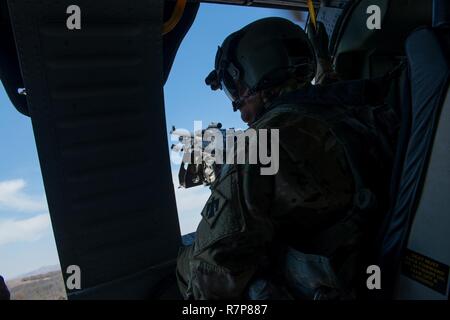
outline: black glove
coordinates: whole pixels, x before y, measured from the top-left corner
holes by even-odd
[[[329,46],[329,40],[327,32],[325,27],[323,23],[318,21],[317,24],[317,31],[311,21],[308,25],[307,30],[308,37],[312,44],[316,52],[317,57],[321,59],[330,59]]]

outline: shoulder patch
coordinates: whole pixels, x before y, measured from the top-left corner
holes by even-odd
[[[224,197],[218,192],[213,192],[208,200],[205,205],[201,213],[201,214],[204,219],[209,225],[212,228],[214,224],[221,212],[223,208],[227,201],[228,200]]]

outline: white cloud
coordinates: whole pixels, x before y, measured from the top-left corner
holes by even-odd
[[[10,243],[22,241],[34,241],[38,240],[43,236],[50,226],[50,217],[48,213],[46,214],[41,214],[28,219],[17,220],[11,219],[4,220],[0,220],[0,246]]]
[[[208,187],[200,186],[195,187],[187,189],[182,188],[178,188],[178,172],[173,172],[172,175],[173,181],[175,188],[175,193],[177,205],[181,231],[182,234],[186,234],[195,231],[201,219],[201,215],[200,214],[211,192]]]
[[[0,209],[5,209],[22,212],[31,212],[29,213],[48,211],[46,202],[45,197],[32,197],[24,193],[23,190],[26,186],[26,182],[22,179],[18,179],[14,180],[0,181]]]

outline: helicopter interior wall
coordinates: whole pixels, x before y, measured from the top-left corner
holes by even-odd
[[[77,292],[77,290],[70,295],[70,300],[91,300],[98,299],[115,300],[120,299],[135,300],[139,299],[154,300],[182,300],[183,298],[179,291],[174,270],[177,267],[174,261],[167,264],[155,267],[152,267],[134,274],[129,275],[104,284]]]
[[[30,116],[26,96],[18,94],[18,88],[24,88],[24,84],[17,53],[8,7],[7,0],[0,0],[0,39],[2,39],[2,44],[0,50],[0,79],[10,100],[15,108],[24,115]],[[163,80],[166,82],[178,49],[181,43],[194,21],[200,5],[200,1],[188,1],[182,17],[174,29],[163,37]],[[163,18],[166,22],[172,15],[174,6],[176,2],[173,0],[168,0],[164,2],[164,13]]]
[[[192,25],[196,17],[200,4],[200,2],[191,2],[187,1],[185,9],[183,15],[178,23],[174,29],[163,37],[163,52],[164,76],[163,74],[164,83],[166,82],[168,77],[179,47],[182,41]],[[175,5],[176,1],[172,0],[173,1],[164,1],[164,11],[163,20],[168,21],[172,15]]]
[[[24,86],[17,55],[16,47],[11,26],[8,8],[7,4],[7,0],[0,0],[0,38],[2,42],[0,50],[0,78],[7,94],[12,103],[20,113],[29,116],[28,108],[26,98],[24,95],[19,95],[17,91],[18,88],[23,88]]]
[[[406,1],[384,0],[359,0],[354,4],[348,7],[349,12],[345,13],[346,18],[341,21],[341,25],[334,28],[337,35],[333,36],[336,40],[331,50],[335,58],[336,69],[344,79],[369,78],[383,75],[398,63],[398,57],[404,56],[404,42],[409,34],[418,27],[425,25],[431,25],[432,15],[432,0],[416,0]],[[366,11],[369,5],[378,5],[381,10],[381,30],[369,30],[366,24],[368,16]]]
[[[398,186],[392,189],[396,197],[393,207],[387,216],[382,234],[382,258],[380,262],[387,284],[394,283],[404,257],[405,247],[446,265],[450,265],[448,230],[450,226],[450,217],[444,209],[449,207],[448,199],[450,160],[448,137],[450,133],[449,109],[450,57],[450,41],[449,30],[441,29],[422,28],[414,32],[405,43],[409,67],[409,74],[411,97],[411,104],[402,106],[405,116],[402,123],[404,133],[399,140],[399,150],[405,150],[404,155],[398,151],[397,156],[403,165],[397,167],[394,173],[393,182],[398,181]],[[401,276],[398,298],[430,298],[430,291],[426,286],[410,283],[411,279],[405,282],[405,277]],[[387,294],[394,289],[388,285]],[[435,294],[434,298],[440,296]]]
[[[12,21],[31,113],[31,117],[52,224],[62,270],[76,264],[82,272],[81,288],[68,288],[68,298],[147,298],[171,274],[181,240],[169,159],[163,97],[163,45],[161,32],[162,26],[163,0],[157,0],[128,3],[121,0],[81,0],[77,2],[83,9],[85,27],[78,32],[67,31],[65,10],[71,4],[70,0],[55,1],[47,0],[29,2],[8,0]],[[62,272],[66,282],[70,274]]]
[[[433,0],[413,0],[409,1],[379,0],[375,1],[367,0],[356,0],[345,7],[343,14],[345,18],[339,21],[340,25],[335,26],[334,33],[335,42],[331,43],[330,52],[333,52],[336,70],[343,79],[348,80],[367,78],[374,78],[382,76],[389,72],[406,60],[404,44],[410,33],[415,29],[424,25],[431,25]],[[409,139],[410,112],[401,111],[403,105],[410,105],[409,87],[407,70],[404,70],[399,77],[393,81],[387,98],[387,102],[402,120],[402,125],[398,132],[398,139]],[[373,3],[381,7],[381,30],[369,30],[366,25],[367,17],[366,8]],[[400,171],[403,165],[402,155],[406,153],[404,144],[397,144],[397,156],[394,165],[393,172]],[[395,194],[399,178],[393,178],[391,185],[391,194]]]
[[[179,297],[178,288],[172,286],[176,283],[172,278],[174,266],[170,265],[152,267],[144,271],[121,278],[110,283],[85,290],[81,293],[73,292],[70,297],[71,299],[86,298],[116,298],[125,296],[129,298],[156,297],[162,298],[166,297],[175,298]],[[8,6],[8,0],[0,0],[0,37],[2,41],[0,49],[0,79],[10,100],[15,108],[24,115],[30,116],[26,95],[19,95],[17,89],[25,87],[19,62]],[[189,1],[186,6],[183,17],[172,31],[163,37],[163,83],[167,80],[178,49],[184,37],[193,23],[200,4],[196,1]],[[164,2],[163,15],[163,21],[167,21],[172,14],[175,1],[168,0]],[[65,11],[61,11],[61,18],[65,17]],[[164,281],[165,285],[161,287],[158,282]],[[122,288],[119,292],[114,289],[118,287]],[[65,251],[60,255],[65,256]],[[41,155],[41,159],[47,157]]]
[[[433,0],[416,0],[406,1],[384,0],[371,1],[365,0],[356,0],[348,3],[342,7],[341,17],[336,19],[336,25],[332,26],[333,34],[331,35],[330,50],[333,54],[336,71],[345,80],[380,77],[392,70],[405,60],[404,42],[409,34],[418,27],[425,25],[431,25]],[[409,114],[401,111],[401,106],[409,104],[408,84],[406,83],[407,71],[405,70],[392,83],[387,102],[402,118],[403,124],[399,131],[398,137],[408,136],[409,132],[407,128]],[[381,7],[381,30],[369,30],[366,25],[367,17],[366,8],[374,3]],[[319,19],[321,10],[331,10],[327,7],[322,7],[319,12]],[[403,164],[396,164],[395,168]],[[402,161],[398,156],[397,161]],[[399,145],[398,149],[403,148]]]
[[[424,182],[423,189],[414,219],[412,224],[407,246],[408,250],[430,257],[442,266],[443,277],[438,276],[433,280],[438,280],[441,292],[428,287],[401,274],[398,279],[395,296],[396,298],[405,299],[448,299],[448,267],[450,264],[450,247],[448,243],[448,230],[450,230],[450,217],[444,208],[450,208],[450,197],[448,197],[448,190],[450,190],[450,158],[449,154],[450,146],[450,89],[448,89],[440,117],[439,123],[437,128],[427,172]],[[445,275],[445,269],[447,269],[447,275]]]

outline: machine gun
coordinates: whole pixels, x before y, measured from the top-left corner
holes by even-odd
[[[222,163],[217,163],[216,158],[216,153],[221,152],[223,155],[222,160],[225,156],[226,134],[227,130],[222,129],[222,124],[213,122],[205,129],[199,130],[195,132],[189,132],[185,130],[181,130],[177,129],[173,126],[170,133],[174,136],[178,136],[179,143],[171,145],[172,152],[182,154],[182,158],[178,176],[180,187],[189,188],[201,185],[209,186],[220,176],[220,172],[222,167]],[[218,133],[213,135],[205,141],[205,136],[209,133]],[[217,144],[217,139],[219,133],[222,144]]]

